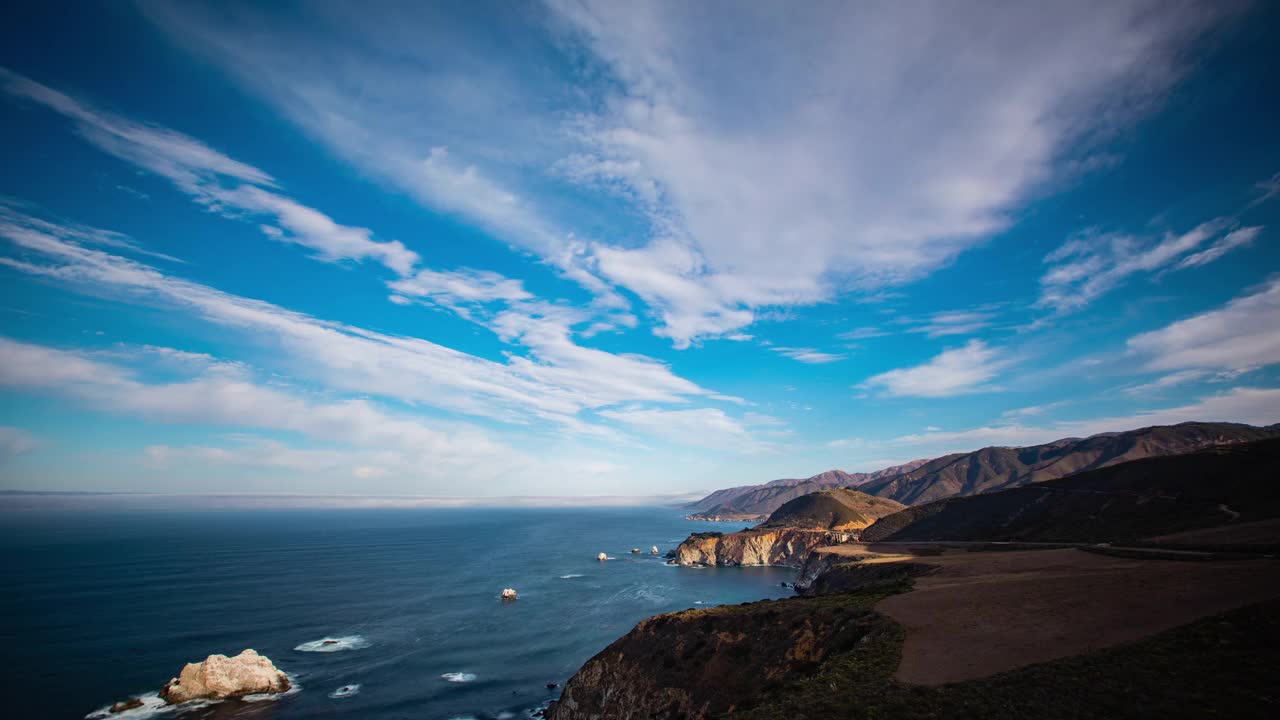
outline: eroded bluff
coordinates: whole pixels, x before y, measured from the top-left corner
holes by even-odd
[[[815,548],[847,542],[857,537],[852,533],[790,528],[758,528],[729,534],[711,533],[696,533],[685,540],[670,556],[679,565],[741,566],[746,565],[780,565],[800,567]]]
[[[647,619],[586,663],[566,685],[560,700],[549,707],[546,716],[552,720],[699,720],[753,707],[786,684],[819,671],[826,659],[850,649],[861,639],[882,626],[878,616],[865,606],[824,597],[760,602],[667,614]]]

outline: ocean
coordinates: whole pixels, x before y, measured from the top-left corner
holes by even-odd
[[[691,523],[673,508],[579,508],[575,509],[451,509],[0,512],[0,557],[4,586],[0,599],[0,660],[4,717],[79,720],[129,697],[152,694],[188,662],[254,647],[292,677],[299,690],[266,701],[218,703],[181,712],[143,707],[111,718],[245,718],[490,719],[526,717],[557,696],[565,681],[587,660],[647,616],[675,610],[787,596],[794,571],[784,568],[679,568],[647,553],[654,544],[665,554],[692,531],[741,529],[742,523]],[[507,586],[518,590],[519,599],[505,602],[498,595]]]

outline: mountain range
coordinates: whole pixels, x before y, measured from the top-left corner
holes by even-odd
[[[1058,479],[970,496],[958,496],[910,507],[878,520],[861,534],[864,542],[949,540],[953,541],[1052,542],[1128,542],[1207,528],[1233,528],[1246,535],[1262,522],[1269,529],[1280,512],[1280,437],[1251,442],[1226,444],[1174,456],[1152,457],[1119,463]],[[1233,540],[1219,531],[1220,540]]]
[[[1168,426],[1156,426],[1096,435],[1085,438],[1067,438],[1039,445],[1024,447],[994,446],[932,459],[923,459],[869,473],[848,473],[835,469],[809,478],[776,480],[762,485],[742,486],[719,490],[689,506],[691,519],[762,520],[787,502],[812,492],[843,487],[856,487],[859,491],[914,506],[937,500],[1023,486],[1133,460],[1186,453],[1211,446],[1247,442],[1280,436],[1280,425],[1261,427],[1230,423],[1191,422]]]

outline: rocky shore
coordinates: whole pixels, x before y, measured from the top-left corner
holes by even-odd
[[[276,668],[272,662],[252,649],[247,649],[234,657],[217,654],[208,656],[203,662],[188,663],[177,678],[172,679],[161,688],[159,696],[171,705],[200,699],[224,699],[248,695],[284,693],[290,689],[291,684],[285,673]]]

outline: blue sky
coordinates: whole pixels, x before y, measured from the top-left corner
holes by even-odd
[[[689,492],[837,469],[861,470],[993,444],[1017,445],[1181,420],[1280,422],[1279,145],[1277,7],[1232,3],[1058,3],[997,10],[982,3],[886,4],[599,3],[554,0],[546,3],[108,3],[5,8],[0,55],[0,489],[447,495],[641,495]]]

